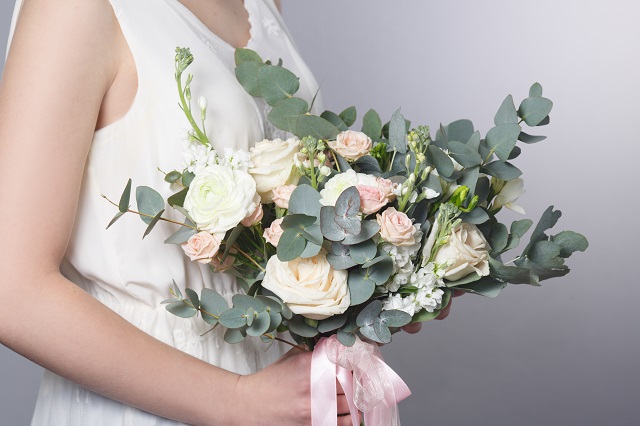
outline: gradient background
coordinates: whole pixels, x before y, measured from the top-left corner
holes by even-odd
[[[360,0],[284,1],[284,13],[301,51],[321,84],[327,108],[339,111],[355,102],[361,115],[370,107],[376,107],[385,121],[399,105],[408,119],[433,126],[460,118],[470,118],[484,135],[492,125],[492,117],[506,95],[512,93],[517,103],[527,95],[529,86],[538,80],[555,104],[551,125],[538,130],[550,138],[540,144],[524,146],[524,155],[514,163],[523,170],[528,193],[519,200],[534,221],[551,202],[565,214],[557,229],[572,229],[586,234],[592,246],[586,253],[578,253],[567,263],[576,270],[566,278],[543,282],[543,287],[510,286],[495,300],[469,295],[456,299],[448,320],[428,323],[418,336],[396,336],[396,342],[383,350],[387,361],[406,381],[415,394],[400,405],[404,425],[436,424],[441,425],[637,425],[637,405],[640,398],[640,336],[637,304],[640,296],[637,273],[640,232],[638,226],[638,178],[635,171],[640,152],[635,126],[640,120],[640,4],[631,0],[541,0],[526,3],[509,0],[404,0],[400,1]],[[28,425],[41,369],[0,345],[0,424]],[[0,45],[6,41],[13,1],[0,2]],[[504,223],[518,217],[507,214],[502,217]]]

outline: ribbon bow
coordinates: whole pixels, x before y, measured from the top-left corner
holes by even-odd
[[[381,353],[376,345],[363,342],[356,337],[356,343],[351,347],[346,347],[339,342],[336,335],[321,339],[314,349],[311,370],[312,426],[335,426],[337,417],[336,377],[343,388],[349,405],[353,426],[359,426],[358,411],[364,412],[365,426],[399,426],[400,422],[397,404],[412,393],[400,377],[383,361]]]

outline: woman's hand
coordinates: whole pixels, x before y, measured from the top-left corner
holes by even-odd
[[[296,349],[292,349],[275,363],[256,373],[239,378],[236,390],[236,399],[240,401],[248,401],[242,424],[261,425],[304,426],[311,425],[311,404],[310,377],[312,353]],[[348,426],[352,424],[347,400],[338,382],[337,391],[338,426]]]

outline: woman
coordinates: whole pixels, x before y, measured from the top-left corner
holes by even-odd
[[[250,143],[279,135],[265,120],[265,105],[247,95],[233,77],[233,49],[247,45],[272,61],[280,59],[301,78],[301,96],[311,98],[318,87],[294,47],[273,0],[93,0],[24,0],[19,15],[0,88],[0,170],[7,179],[0,190],[0,222],[2,250],[0,288],[16,302],[0,309],[0,342],[46,368],[32,425],[170,425],[179,422],[200,425],[268,424],[295,425],[310,424],[310,355],[278,345],[265,352],[260,341],[248,340],[239,346],[225,344],[218,329],[203,337],[199,323],[181,320],[168,314],[158,302],[166,298],[171,279],[197,290],[211,285],[227,297],[239,291],[232,279],[189,260],[174,246],[161,245],[171,227],[140,240],[143,225],[136,219],[123,220],[107,232],[103,229],[115,212],[100,194],[117,197],[129,176],[136,183],[171,192],[156,169],[170,170],[181,167],[179,132],[186,125],[177,104],[177,91],[173,77],[173,52],[176,46],[190,47],[195,55],[193,93],[209,99],[207,126],[215,146],[247,149]],[[338,395],[338,425],[352,424],[344,395]]]

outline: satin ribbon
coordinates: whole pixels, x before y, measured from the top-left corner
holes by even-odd
[[[397,404],[412,393],[400,377],[384,362],[377,345],[363,342],[358,337],[353,347],[346,347],[339,342],[336,335],[327,338],[322,338],[314,348],[312,359],[311,372],[312,426],[335,426],[337,422],[337,394],[336,377],[342,387],[349,405],[353,426],[360,426],[358,411],[364,412],[365,426],[400,426],[400,420]]]

